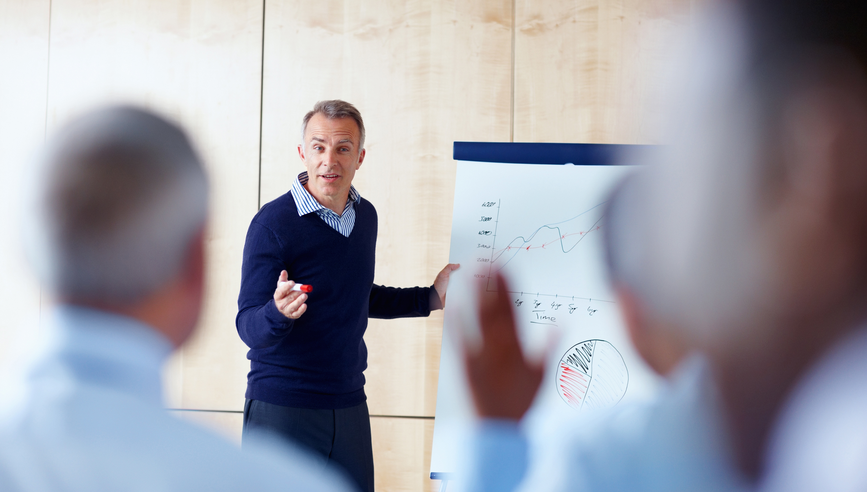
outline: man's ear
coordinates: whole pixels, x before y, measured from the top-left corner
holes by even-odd
[[[188,248],[180,281],[177,299],[177,319],[172,328],[173,332],[169,336],[178,347],[188,340],[195,330],[201,312],[204,296],[206,277],[206,257],[205,246],[206,226],[203,225],[194,237]]]
[[[654,317],[638,297],[632,291],[629,287],[622,284],[615,284],[614,289],[628,333],[638,353],[651,368],[659,375],[666,376],[676,367],[685,356],[689,349],[682,336],[676,332],[672,331],[673,325],[659,325],[659,319]]]
[[[298,154],[301,160],[306,163],[306,157],[305,159],[303,144],[298,144],[297,147]]]
[[[640,355],[647,360],[648,356],[647,335],[645,328],[645,318],[638,300],[631,290],[622,284],[616,283],[614,288],[623,319],[625,325],[629,336]]]
[[[366,149],[362,149],[359,154],[359,156],[356,167],[357,171],[361,166],[366,154]]]
[[[187,269],[188,281],[197,289],[204,290],[206,271],[205,267],[206,261],[205,243],[206,227],[203,225],[194,237],[188,249],[188,256]]]

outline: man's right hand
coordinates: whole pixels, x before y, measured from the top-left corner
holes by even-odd
[[[278,310],[285,316],[290,319],[298,319],[306,310],[307,306],[305,302],[307,299],[307,294],[302,292],[291,290],[295,283],[294,281],[288,279],[288,272],[283,270],[280,275],[274,295],[275,304]]]

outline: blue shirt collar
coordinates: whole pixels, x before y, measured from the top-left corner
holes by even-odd
[[[46,342],[48,360],[60,360],[81,380],[139,395],[157,404],[162,404],[162,383],[160,375],[162,367],[174,348],[167,338],[150,326],[130,317],[86,307],[73,305],[59,305],[53,309]]]
[[[328,208],[321,204],[308,192],[304,186],[309,180],[308,173],[305,171],[298,175],[293,182],[290,190],[295,200],[299,216],[301,216]],[[358,203],[362,197],[351,184],[349,195],[347,201],[347,205]]]

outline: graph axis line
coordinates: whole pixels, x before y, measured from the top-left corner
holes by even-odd
[[[604,303],[617,304],[617,302],[613,300],[610,300],[594,298],[575,296],[565,296],[557,294],[547,294],[535,292],[511,291],[507,291],[508,294],[516,294],[521,296],[526,295],[530,295],[540,297],[568,298],[572,300],[585,300],[589,302],[600,302]],[[491,292],[497,292],[495,291],[488,291]]]
[[[495,251],[496,237],[498,227],[501,199],[498,199],[497,204],[497,216],[495,222],[494,234],[493,235],[491,247],[491,259],[489,263],[489,270],[486,281],[486,291],[489,291],[490,287],[491,272],[493,265],[494,260],[493,256]]]

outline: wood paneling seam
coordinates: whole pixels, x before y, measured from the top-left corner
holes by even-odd
[[[516,69],[516,4],[517,0],[512,0],[511,44],[511,69],[510,120],[510,142],[514,142],[515,122],[515,115],[516,79],[517,74]]]
[[[267,0],[262,0],[262,31],[260,57],[260,108],[259,147],[258,152],[259,156],[258,175],[257,200],[257,211],[262,207],[262,176],[263,122],[264,90],[265,38],[266,32],[265,28],[266,22],[266,8]]]

